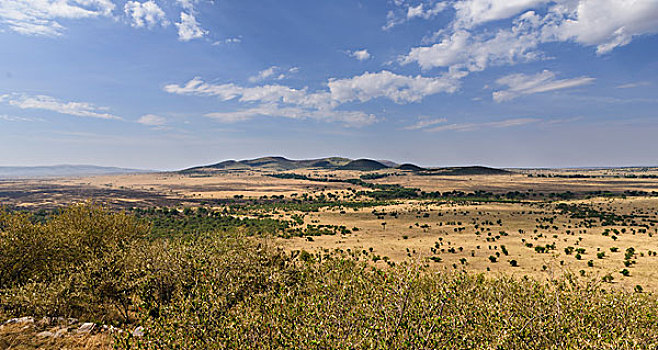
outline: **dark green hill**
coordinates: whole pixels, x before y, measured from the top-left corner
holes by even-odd
[[[345,158],[335,157],[315,159],[305,160],[293,160],[282,157],[274,156],[276,157],[263,157],[254,159],[235,161],[237,160],[229,160],[214,164],[186,169],[181,171],[182,173],[205,172],[203,171],[224,170],[256,169],[275,170],[290,170],[306,168],[336,169],[349,163],[352,160]]]
[[[389,167],[377,161],[369,159],[359,159],[350,162],[347,164],[339,168],[341,170],[348,170],[369,171],[385,169],[389,168]]]
[[[405,164],[403,164],[397,167],[397,169],[401,170],[418,172],[422,171],[426,171],[429,169],[423,168],[414,164],[408,163]]]
[[[481,166],[469,166],[467,167],[452,167],[448,168],[428,169],[426,173],[430,173],[436,175],[502,175],[511,174],[512,172],[506,170],[487,167]]]
[[[229,160],[209,165],[190,168],[181,171],[181,173],[199,173],[210,172],[220,170],[242,170],[253,169],[277,171],[282,171],[300,169],[329,169],[342,170],[373,171],[385,169],[395,169],[405,171],[412,171],[424,175],[492,175],[509,174],[509,171],[481,166],[434,168],[425,168],[410,163],[406,163],[399,166],[392,162],[388,161],[379,161],[365,158],[361,159],[353,160],[347,158],[335,157],[301,160],[293,160],[278,156],[274,156],[243,160]]]

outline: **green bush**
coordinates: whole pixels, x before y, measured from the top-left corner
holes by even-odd
[[[138,339],[127,336],[119,340],[122,347],[138,349],[313,348],[330,349],[372,348],[377,349],[443,349],[466,348],[489,349],[650,348],[656,345],[656,300],[645,295],[603,292],[597,283],[581,283],[570,277],[551,284],[501,277],[492,279],[463,273],[430,273],[414,265],[397,265],[393,268],[380,269],[364,263],[337,257],[323,262],[298,264],[288,260],[282,265],[273,265],[267,261],[246,260],[220,268],[209,265],[204,270],[208,277],[176,297],[172,303],[159,309],[155,318],[146,306],[141,316],[147,337]]]
[[[38,316],[60,316],[83,317],[100,320],[105,319],[128,318],[131,302],[130,297],[135,291],[139,261],[136,257],[142,239],[148,232],[148,227],[129,215],[108,213],[100,207],[91,205],[76,205],[68,208],[44,223],[32,223],[26,214],[0,212],[0,303],[4,312],[10,314],[24,314]]]
[[[270,247],[264,239],[225,233],[154,239],[145,238],[149,228],[130,216],[110,213],[96,206],[73,206],[43,223],[33,224],[25,214],[0,213],[0,306],[6,316],[72,316],[104,323],[119,323],[124,330],[143,325],[146,336],[137,338],[126,332],[116,335],[114,347],[118,349],[260,349],[264,348],[373,349],[491,349],[658,348],[658,301],[651,293],[628,293],[603,289],[598,281],[585,282],[569,275],[550,282],[539,282],[529,278],[517,279],[500,275],[492,278],[460,272],[439,272],[416,263],[384,264],[360,261],[343,254],[313,254],[301,251],[287,252]],[[603,279],[612,283],[612,275]]]

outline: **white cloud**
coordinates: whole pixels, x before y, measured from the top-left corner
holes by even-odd
[[[13,122],[30,122],[37,121],[37,120],[41,121],[41,119],[28,118],[3,114],[0,114],[0,120],[8,121]]]
[[[360,61],[364,61],[370,59],[371,57],[371,55],[366,48],[361,50],[357,50],[348,52],[349,54],[349,56],[353,57]]]
[[[493,122],[479,123],[460,123],[450,124],[429,129],[426,130],[430,132],[451,131],[472,131],[481,129],[500,128],[505,128],[525,125],[540,122],[540,119],[530,118],[516,118],[514,119],[508,119],[500,121]]]
[[[387,14],[386,23],[382,26],[382,30],[386,31],[391,29],[397,25],[401,24],[405,22],[405,18],[401,16],[395,15],[397,14],[393,11],[389,11]]]
[[[404,127],[403,129],[408,130],[415,130],[422,129],[439,124],[442,124],[447,122],[448,120],[446,118],[430,119],[421,117],[415,124]]]
[[[622,89],[628,89],[640,87],[650,86],[651,84],[650,82],[646,81],[642,81],[640,82],[624,84],[618,86],[615,88]]]
[[[315,110],[296,107],[282,107],[276,104],[263,104],[256,107],[233,112],[223,112],[209,113],[204,116],[215,119],[225,123],[231,123],[248,120],[257,117],[277,117],[295,119],[311,119],[323,121],[340,122],[349,126],[362,126],[369,125],[376,122],[377,118],[373,115],[358,111],[326,110]]]
[[[486,33],[478,35],[474,35],[467,31],[461,30],[445,36],[440,42],[428,47],[420,47],[412,48],[408,55],[401,58],[401,64],[417,63],[423,69],[429,69],[437,67],[447,67],[454,71],[464,70],[470,72],[483,70],[492,65],[504,65],[535,60],[541,57],[541,53],[535,50],[539,43],[538,35],[524,28],[521,22],[510,30],[500,30],[492,34]]]
[[[0,101],[7,101],[9,105],[23,109],[37,109],[48,110],[63,114],[71,115],[81,117],[87,117],[105,119],[112,119],[121,120],[122,118],[106,112],[109,109],[105,107],[99,107],[87,102],[63,102],[49,96],[41,95],[32,96],[21,94],[2,95]]]
[[[439,2],[431,6],[431,5],[426,8],[424,3],[422,3],[417,6],[409,6],[407,10],[407,20],[416,18],[429,19],[441,12],[445,10],[448,6],[448,2]]]
[[[311,118],[320,120],[349,122],[359,125],[366,124],[375,120],[373,115],[354,111],[342,111],[335,109],[345,103],[357,101],[364,102],[379,98],[385,98],[400,104],[417,102],[427,96],[439,93],[453,93],[458,87],[457,81],[448,77],[414,77],[398,75],[387,71],[376,73],[365,73],[359,76],[341,79],[330,79],[327,85],[329,89],[311,92],[307,88],[297,89],[278,84],[249,87],[244,87],[233,84],[209,84],[197,77],[183,85],[171,84],[165,86],[164,90],[170,93],[184,95],[215,96],[225,101],[236,100],[245,103],[259,103],[258,107],[230,113],[214,113],[208,116],[225,121],[236,121],[248,119],[257,115],[267,115],[291,118]]]
[[[148,114],[140,117],[137,121],[138,123],[149,126],[163,126],[167,124],[167,119],[163,117],[156,115],[152,114]]]
[[[403,103],[416,102],[427,96],[443,92],[448,93],[455,92],[458,87],[457,81],[447,77],[426,77],[418,76],[414,77],[399,75],[384,70],[378,73],[371,73],[367,72],[359,76],[341,79],[330,79],[328,83],[329,91],[308,92],[306,88],[300,90],[281,85],[267,85],[252,87],[243,87],[233,84],[209,84],[204,82],[199,78],[195,78],[183,85],[171,84],[164,87],[165,91],[177,94],[217,96],[223,100],[238,99],[242,102],[279,102],[301,105],[310,107],[323,108],[357,100],[364,102],[380,97],[387,98],[397,103]]]
[[[152,28],[159,24],[164,27],[168,25],[169,23],[166,18],[165,12],[152,0],[144,2],[132,1],[125,2],[124,11],[131,20],[131,26],[139,28],[144,27]]]
[[[385,70],[378,73],[371,73],[367,72],[361,75],[346,79],[336,79],[330,80],[328,84],[330,91],[332,100],[343,103],[358,100],[363,102],[382,97],[387,98],[397,103],[402,103],[417,102],[427,96],[443,92],[451,93],[457,91],[458,85],[453,79],[445,77],[426,77],[418,76],[414,77],[398,75]]]
[[[564,79],[558,80],[553,72],[546,70],[542,72],[534,75],[514,74],[503,77],[497,80],[498,85],[506,85],[509,89],[494,92],[493,97],[494,101],[499,102],[508,101],[521,96],[570,88],[584,85],[592,83],[595,79],[590,77],[582,77],[570,79]]]
[[[255,76],[250,77],[248,80],[253,83],[254,83],[265,80],[271,77],[280,70],[278,66],[272,66],[268,68],[261,71]],[[276,78],[279,80],[285,78],[285,75],[281,74]]]
[[[176,0],[176,1],[180,6],[189,11],[193,11],[194,9],[194,5],[199,1],[197,0]]]
[[[488,22],[502,19],[506,19],[516,15],[524,11],[550,2],[552,0],[464,0],[462,1],[456,1],[453,5],[456,11],[456,16],[455,23],[457,27],[464,28],[470,28],[477,25]]]
[[[15,32],[26,35],[49,36],[59,36],[65,28],[57,21],[64,19],[78,19],[102,17],[106,17],[110,16],[115,7],[114,3],[110,0],[2,0],[0,3],[0,22]]]
[[[242,42],[241,38],[237,37],[233,37],[235,38],[229,38],[222,40],[215,41],[210,45],[217,46],[224,44],[237,44]]]
[[[540,45],[555,42],[573,42],[587,46],[595,46],[598,54],[605,54],[617,47],[630,43],[635,36],[658,33],[658,1],[650,0],[465,0],[453,2],[455,17],[452,23],[426,40],[430,40],[430,45],[412,48],[407,55],[400,58],[402,64],[416,63],[423,69],[446,68],[451,72],[461,71],[464,76],[470,72],[483,70],[492,65],[510,65],[544,58],[544,54],[540,51]],[[514,19],[499,24],[493,28],[479,28],[479,24],[510,18]],[[414,15],[420,12],[414,7],[410,14]]]
[[[645,34],[658,33],[658,1],[652,0],[580,0],[575,10],[568,14],[568,18],[557,27],[557,36],[563,40],[573,40],[579,43],[590,46],[597,46],[597,54],[603,54],[611,51],[617,47],[626,45],[632,41],[633,37]]]
[[[204,37],[208,32],[202,28],[201,28],[194,15],[190,13],[182,12],[180,13],[181,23],[175,23],[178,29],[178,35],[180,41],[187,41]]]
[[[432,18],[449,7],[450,3],[449,1],[438,1],[432,0],[420,3],[415,6],[407,4],[407,1],[394,1],[394,5],[398,7],[397,9],[389,11],[387,14],[386,23],[382,26],[382,30],[389,30],[396,26],[417,18],[421,18],[427,20]]]

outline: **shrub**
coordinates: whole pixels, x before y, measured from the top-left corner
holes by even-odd
[[[221,233],[177,238],[143,239],[148,228],[128,216],[110,213],[93,206],[72,207],[44,224],[32,224],[23,215],[3,213],[0,222],[1,273],[0,306],[9,316],[32,315],[74,316],[105,323],[122,323],[122,329],[144,326],[145,336],[137,339],[127,332],[116,335],[114,349],[262,349],[266,348],[373,349],[442,349],[465,348],[490,349],[656,348],[658,338],[656,297],[649,293],[628,293],[604,289],[595,281],[581,281],[571,274],[546,282],[502,276],[490,277],[458,271],[448,272],[412,263],[389,264],[381,268],[370,262],[354,260],[344,253],[317,255],[302,251],[286,252],[270,247],[259,239]],[[22,261],[18,248],[31,250]],[[32,256],[50,260],[48,266]],[[94,235],[98,240],[87,240],[85,235]],[[24,277],[16,265],[30,275]],[[603,278],[610,283],[613,278],[609,275]],[[53,235],[50,242],[45,233]]]
[[[135,280],[142,278],[139,267],[140,261],[137,257],[142,247],[142,238],[146,236],[149,228],[132,217],[124,214],[110,213],[95,205],[75,205],[64,210],[45,223],[32,223],[26,214],[1,212],[0,220],[0,303],[8,313],[41,316],[59,316],[86,317],[94,319],[121,317],[128,319],[132,295],[137,287]]]

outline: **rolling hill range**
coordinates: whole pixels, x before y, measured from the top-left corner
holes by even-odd
[[[105,167],[89,165],[57,165],[53,166],[40,166],[18,167],[0,167],[0,179],[32,178],[55,177],[83,176],[98,175],[109,175],[135,173],[139,173],[152,172],[145,170],[131,169],[112,167]]]
[[[282,157],[274,156],[245,160],[229,160],[205,166],[199,166],[179,171],[184,174],[231,170],[262,170],[281,171],[301,169],[320,169],[366,171],[391,170],[408,171],[425,175],[498,175],[511,173],[511,171],[481,166],[456,167],[434,168],[426,168],[408,163],[400,165],[391,161],[366,159],[358,159],[354,160],[340,157],[335,157],[301,160],[293,160]]]

